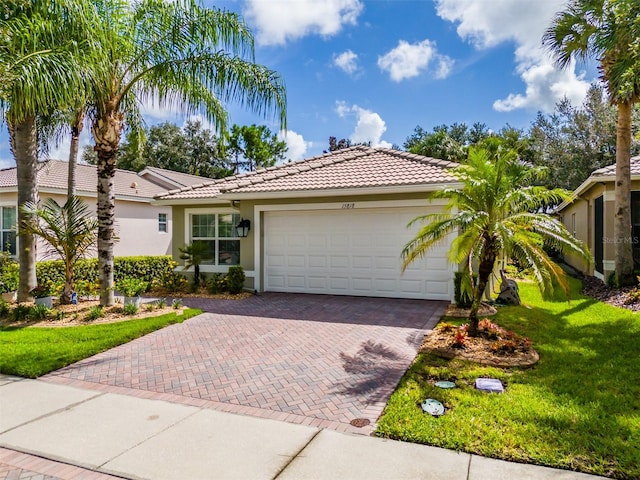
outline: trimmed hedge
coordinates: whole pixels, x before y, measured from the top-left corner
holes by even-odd
[[[176,265],[171,256],[134,256],[130,257],[114,257],[114,282],[119,282],[127,277],[133,277],[151,284],[154,279],[161,279],[171,275]],[[64,282],[64,263],[60,260],[39,261],[36,265],[36,274],[39,283],[55,284]],[[74,281],[87,281],[93,283],[98,283],[98,262],[97,258],[79,260],[76,264],[74,270]]]

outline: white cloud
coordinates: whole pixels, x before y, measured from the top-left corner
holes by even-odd
[[[389,148],[393,145],[386,141],[382,140],[382,136],[386,130],[386,124],[378,113],[365,109],[356,105],[348,106],[344,101],[336,101],[336,111],[342,119],[350,115],[354,115],[357,120],[353,132],[349,138],[353,143],[362,143],[371,142],[372,147],[380,147]]]
[[[66,133],[57,144],[53,143],[49,146],[49,150],[47,158],[67,161],[69,158],[69,154],[71,142],[71,133]],[[89,125],[85,125],[80,135],[78,151],[78,161],[82,162],[82,153],[85,146],[94,144],[91,134],[90,127]]]
[[[278,134],[278,139],[286,142],[288,149],[286,155],[289,160],[294,161],[300,160],[304,158],[308,148],[312,147],[312,142],[305,141],[302,135],[292,130],[286,130],[288,131],[281,130]]]
[[[399,41],[398,46],[379,58],[377,63],[380,69],[389,73],[392,80],[396,82],[415,77],[428,69],[431,64],[435,78],[443,79],[447,77],[453,65],[453,60],[446,56],[438,53],[435,42],[426,39],[417,43],[411,44],[403,40]]]
[[[0,158],[0,169],[8,168],[13,167],[15,166],[15,162],[13,158]]]
[[[243,12],[248,21],[256,26],[258,43],[265,45],[275,45],[284,44],[289,40],[294,40],[312,34],[327,36],[334,35],[340,31],[344,25],[355,25],[358,17],[363,8],[363,3],[359,0],[248,0]]]
[[[351,50],[347,50],[339,55],[334,55],[334,65],[341,69],[348,74],[351,75],[355,74],[358,70],[358,55]]]
[[[555,14],[565,6],[567,0],[551,0],[526,2],[519,0],[437,0],[437,12],[441,18],[458,24],[457,34],[480,50],[491,48],[506,42],[514,42],[516,47],[514,54],[517,72],[525,84],[525,93],[511,93],[504,99],[494,101],[494,109],[501,111],[509,111],[520,108],[537,109],[551,111],[557,102],[565,96],[575,103],[580,103],[586,94],[589,85],[582,74],[576,74],[574,65],[561,72],[556,69],[541,43],[542,36]]]

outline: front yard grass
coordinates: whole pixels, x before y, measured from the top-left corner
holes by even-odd
[[[180,323],[202,312],[196,309],[185,309],[180,316],[175,312],[156,317],[96,325],[45,328],[37,327],[0,327],[0,373],[35,378],[111,348],[125,343],[171,324]]]
[[[534,285],[519,283],[523,307],[502,307],[492,321],[531,339],[540,356],[540,363],[529,369],[504,369],[487,367],[461,360],[444,360],[428,354],[420,354],[391,397],[376,431],[379,436],[432,445],[513,461],[538,464],[624,479],[640,479],[640,319],[639,314],[605,304],[580,294],[581,282],[572,279],[572,301],[568,303],[559,297],[544,301]],[[488,394],[475,390],[474,383],[477,377],[500,378],[507,387],[504,394]],[[444,416],[435,418],[421,412],[420,405],[427,398],[436,398],[448,408]],[[440,390],[432,384],[439,379],[455,381],[458,387],[451,390]]]

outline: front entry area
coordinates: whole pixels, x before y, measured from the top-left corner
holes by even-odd
[[[407,225],[416,216],[443,211],[441,206],[373,208],[350,208],[348,203],[345,208],[330,210],[264,211],[264,291],[441,300],[451,300],[453,296],[453,269],[447,258],[450,241],[430,250],[424,258],[413,263],[403,274],[401,270],[401,253],[405,244],[414,237],[420,226],[419,224],[408,230]]]

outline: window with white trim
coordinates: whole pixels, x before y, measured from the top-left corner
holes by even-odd
[[[168,231],[167,214],[165,213],[159,213],[158,216],[158,231],[162,233],[167,233]]]
[[[16,217],[17,211],[15,206],[2,206],[0,209],[0,251],[8,251],[13,256],[15,256],[17,252],[16,223]]]
[[[207,247],[205,257],[201,265],[239,265],[240,259],[240,239],[236,235],[235,226],[240,222],[240,215],[235,213],[194,213],[189,216],[190,220],[189,239],[189,243],[204,242]]]

